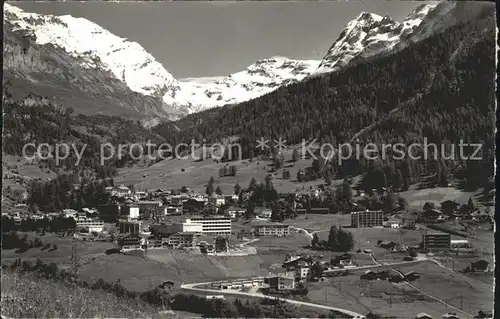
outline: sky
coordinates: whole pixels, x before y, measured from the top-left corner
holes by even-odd
[[[28,12],[59,15],[69,14],[75,17],[84,17],[109,30],[116,35],[139,43],[176,78],[223,76],[240,71],[257,60],[274,56],[284,56],[295,59],[310,59],[321,60],[349,21],[355,18],[363,11],[389,16],[396,20],[401,21],[415,8],[424,2],[410,1],[367,1],[341,1],[321,2],[311,1],[293,2],[283,1],[269,2],[265,1],[251,2],[199,2],[191,1],[157,2],[103,2],[99,1],[83,2],[10,2]]]

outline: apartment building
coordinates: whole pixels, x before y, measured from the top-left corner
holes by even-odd
[[[121,207],[121,216],[127,216],[127,218],[132,219],[138,219],[140,213],[139,206],[138,206],[134,204],[128,204]]]
[[[126,237],[118,240],[118,244],[120,248],[120,250],[125,251],[142,249],[142,248],[145,243],[143,239],[137,235],[133,235]]]
[[[150,226],[152,233],[159,234],[163,236],[169,236],[179,232],[190,233],[202,233],[203,229],[202,228],[202,224],[198,223],[185,222],[181,223],[156,224]]]
[[[83,217],[74,217],[76,224],[77,229],[84,229],[90,232],[102,232],[104,228],[104,221],[100,219]]]
[[[351,215],[351,226],[359,228],[376,227],[383,227],[383,211],[366,211],[352,212]]]
[[[139,221],[120,220],[118,223],[119,232],[122,233],[139,234],[141,231],[142,226],[142,222],[140,221]]]
[[[291,290],[295,289],[295,276],[286,274],[280,274],[278,275],[272,275],[265,278],[264,283],[268,284],[270,289],[281,290]]]
[[[184,247],[185,248],[194,248],[195,246],[195,239],[198,234],[197,233],[187,232],[180,232],[175,234],[174,234],[169,237],[167,242],[169,247],[170,246],[176,248]]]
[[[201,233],[205,235],[211,235],[215,236],[222,235],[231,235],[231,218],[223,216],[202,216],[196,217],[186,218],[184,224],[201,224]],[[197,226],[191,226],[194,227],[199,227]]]
[[[288,236],[290,233],[290,227],[288,224],[276,223],[260,223],[258,222],[253,225],[253,228],[256,234],[260,236]]]

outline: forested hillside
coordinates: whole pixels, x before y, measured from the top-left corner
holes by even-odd
[[[436,175],[436,184],[445,184],[451,173],[463,179],[467,188],[476,188],[485,185],[493,174],[493,162],[495,51],[494,12],[490,11],[482,14],[476,21],[458,24],[389,56],[371,60],[343,69],[338,72],[288,86],[261,98],[240,104],[189,116],[178,123],[178,127],[189,127],[180,131],[173,131],[170,126],[157,126],[154,131],[173,141],[205,138],[209,141],[216,141],[228,136],[237,135],[244,138],[252,148],[255,140],[261,137],[271,140],[281,137],[291,144],[316,138],[321,143],[329,142],[335,145],[358,140],[361,145],[372,142],[378,145],[401,142],[407,145],[414,142],[423,143],[425,137],[428,143],[444,144],[448,150],[451,144],[455,144],[455,159],[459,156],[458,143],[481,143],[483,160],[445,160],[440,153],[436,161],[397,161],[387,158],[380,162],[357,160],[346,162],[340,167],[334,164],[320,163],[318,170],[341,175],[353,175],[381,168],[384,174],[381,184],[408,184],[423,176]],[[474,147],[463,149],[466,156],[474,151]],[[199,123],[195,127],[184,123]]]
[[[26,186],[29,190],[30,197],[29,201],[36,204],[40,207],[48,210],[65,208],[73,204],[90,204],[95,200],[99,200],[97,194],[102,193],[102,188],[113,182],[109,179],[117,174],[117,169],[133,162],[127,147],[121,157],[115,156],[101,164],[101,145],[108,143],[114,145],[132,143],[145,143],[148,139],[155,143],[161,143],[164,139],[145,128],[138,122],[127,120],[117,117],[98,115],[94,116],[72,115],[72,108],[55,104],[49,99],[32,94],[20,100],[11,99],[8,85],[4,85],[2,150],[6,155],[23,156],[23,147],[31,142],[36,146],[46,143],[53,147],[62,144],[68,145],[70,151],[67,158],[56,161],[54,148],[47,153],[47,159],[35,158],[32,164],[48,169],[58,175],[56,179],[46,182],[39,182],[35,181]],[[30,146],[26,151],[30,157],[34,154],[35,148]],[[80,161],[75,150],[79,152],[83,151]],[[60,156],[64,156],[64,150],[62,146]]]

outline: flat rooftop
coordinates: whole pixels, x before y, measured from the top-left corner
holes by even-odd
[[[188,219],[229,219],[231,218],[223,215],[208,215],[210,216],[194,215],[196,216],[190,216],[185,218]]]
[[[253,226],[279,226],[288,227],[291,225],[278,222],[263,221],[259,220],[255,220],[251,222],[252,227]]]
[[[441,232],[427,232],[429,233],[424,233],[424,235],[442,235],[442,236],[446,235],[451,236],[449,233]]]

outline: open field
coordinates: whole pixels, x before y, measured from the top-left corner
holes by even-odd
[[[38,258],[45,262],[54,262],[60,264],[64,264],[68,262],[71,255],[73,244],[72,238],[60,238],[54,234],[48,233],[43,236],[40,236],[31,232],[17,232],[21,236],[28,234],[28,241],[37,237],[45,244],[57,245],[57,249],[52,251],[50,249],[44,250],[40,250],[43,248],[32,248],[25,252],[21,253],[15,253],[16,249],[2,250],[2,261],[9,263],[18,258],[33,261]],[[78,241],[77,244],[78,253],[84,260],[84,262],[90,262],[94,258],[100,255],[103,255],[107,249],[115,247],[111,242],[88,242]]]
[[[270,172],[270,167],[271,161],[256,158],[252,161],[246,160],[242,160],[225,163],[217,163],[212,159],[207,159],[198,162],[191,159],[166,159],[148,167],[142,167],[137,165],[119,170],[119,176],[116,177],[115,183],[134,184],[136,190],[164,188],[168,189],[185,187],[204,193],[207,182],[213,176],[217,185],[221,188],[224,194],[233,194],[234,184],[239,183],[241,187],[246,188],[253,177],[258,181],[264,181],[264,179]],[[316,186],[325,182],[321,179],[304,183],[298,183],[295,181],[298,170],[311,166],[313,159],[300,159],[294,164],[285,161],[285,168],[291,172],[291,179],[287,180],[282,179],[282,169],[278,170],[275,177],[274,185],[278,192],[286,192],[301,191],[302,189],[309,190],[310,186],[316,187]],[[226,176],[219,179],[219,169],[227,165],[236,165],[237,169],[236,176],[232,177]],[[291,160],[292,150],[284,150],[283,153],[286,161]],[[194,155],[199,156],[201,150],[197,150]],[[342,180],[336,180],[334,184],[342,183]]]
[[[56,177],[57,174],[47,168],[40,168],[38,163],[35,161],[30,161],[21,157],[10,155],[4,155],[2,158],[2,187],[5,188],[9,186],[13,190],[17,190],[26,191],[26,186],[25,181],[35,179],[48,180]]]
[[[447,200],[457,201],[460,204],[467,204],[470,197],[474,198],[481,192],[469,192],[452,187],[437,187],[435,188],[430,188],[415,190],[410,190],[403,192],[399,192],[398,194],[406,199],[408,203],[408,210],[421,210],[426,202],[434,202],[438,204]]]
[[[37,179],[39,178],[43,180],[50,179],[56,176],[56,174],[47,168],[43,169],[39,167],[39,163],[35,161],[31,161],[18,156],[10,155],[5,154],[2,158],[2,164],[4,172],[7,171],[17,171],[17,174],[21,176],[33,179]]]
[[[401,272],[415,271],[421,274],[421,278],[411,283],[416,287],[424,291],[429,294],[438,298],[453,306],[475,315],[480,310],[489,310],[493,309],[493,282],[488,284],[458,272],[454,272],[443,268],[433,263],[423,263],[415,266],[409,266],[397,267]]]
[[[125,255],[121,254],[105,255],[99,256],[81,268],[81,276],[92,281],[98,278],[102,278],[106,281],[114,282],[119,279],[121,284],[126,288],[137,291],[144,291],[153,288],[167,280],[171,280],[177,286],[184,282],[188,283],[195,282],[267,275],[271,265],[284,262],[285,255],[268,254],[232,257],[210,256],[189,254],[183,251],[161,249],[163,250],[148,250],[145,260],[143,252],[132,253]]]
[[[284,221],[289,224],[293,227],[299,228],[303,228],[311,232],[324,232],[328,233],[330,227],[334,225],[341,226],[346,226],[350,225],[350,214],[311,214],[305,215],[300,214],[294,219]]]
[[[421,311],[440,318],[444,313],[456,311],[415,290],[404,283],[392,283],[385,281],[362,281],[359,276],[363,272],[359,272],[343,277],[328,278],[326,282],[308,283],[309,292],[308,298],[311,302],[325,304],[341,301],[346,308],[363,313],[375,309],[375,313],[400,318],[412,318]],[[421,278],[410,283],[428,294],[443,300],[453,306],[475,315],[480,310],[492,310],[493,300],[492,286],[457,273],[453,273],[430,262],[422,262],[396,268],[403,272],[415,271],[421,274]]]

